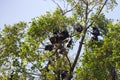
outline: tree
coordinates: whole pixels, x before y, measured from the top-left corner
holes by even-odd
[[[82,59],[81,66],[79,67],[77,67],[77,75],[80,75],[75,77],[78,79],[81,78],[81,80],[105,80],[103,79],[110,80],[118,80],[120,79],[119,74],[119,67],[117,66],[120,66],[119,61],[119,40],[118,35],[120,34],[119,29],[119,22],[114,24],[110,20],[110,22],[106,24],[107,29],[107,33],[105,35],[103,39],[96,42],[94,42],[90,40],[88,40],[88,41],[85,45],[85,49]],[[104,20],[106,23],[107,21],[102,18],[100,19]],[[102,20],[98,19],[96,20],[100,20],[100,21]]]
[[[20,22],[11,26],[9,25],[5,25],[5,28],[1,31],[0,38],[1,43],[0,44],[0,51],[1,49],[0,56],[0,62],[1,70],[0,68],[1,74],[1,78],[5,79],[9,78],[10,80],[13,79],[24,79],[22,80],[28,79],[32,79],[37,78],[43,80],[71,80],[72,78],[76,80],[79,79],[84,80],[99,79],[97,80],[106,79],[110,80],[108,79],[114,80],[118,78],[119,80],[119,74],[116,73],[119,72],[119,44],[119,36],[115,35],[120,33],[119,28],[119,23],[115,24],[116,28],[113,28],[113,25],[110,20],[106,19],[102,11],[105,6],[107,11],[112,10],[116,4],[117,4],[115,0],[110,0],[112,1],[106,0],[63,0],[59,1],[51,0],[58,6],[56,9],[53,13],[48,12],[44,15],[32,19],[32,22],[29,23],[29,27],[26,22]],[[73,56],[69,56],[74,53],[69,52],[74,46],[77,41],[81,41],[79,43],[78,49],[75,55],[74,59]],[[102,40],[98,39],[99,34],[96,35],[96,33],[90,30],[94,28],[98,28],[100,31],[101,36]],[[60,6],[60,2],[64,1],[64,6]],[[82,58],[79,57],[80,53],[82,53]],[[82,48],[83,47],[85,51],[81,52]],[[113,40],[113,43],[111,44],[110,40]],[[91,35],[95,35],[92,38],[91,40]],[[69,42],[69,45],[64,45]],[[68,16],[67,13],[71,13]],[[118,30],[118,33],[114,32]],[[110,60],[114,62],[112,64]],[[69,7],[67,10],[67,6]],[[111,46],[111,45],[115,47],[111,47]]]

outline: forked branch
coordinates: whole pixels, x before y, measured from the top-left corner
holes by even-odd
[[[95,22],[93,21],[87,28],[87,23],[85,21],[85,26],[86,26],[84,30],[83,31],[84,34],[81,38],[81,40],[79,44],[78,50],[76,56],[74,60],[74,62],[71,68],[71,72],[72,74],[74,70],[76,65],[79,58],[79,57],[82,47],[83,44],[82,44],[84,40],[88,27],[89,27]],[[103,9],[106,4],[108,0],[106,0],[101,8],[98,12],[97,14],[99,17],[99,15]],[[71,80],[71,76],[72,75],[68,76],[67,80]],[[87,19],[88,15],[88,12],[86,15],[86,19]],[[89,9],[87,7],[89,6],[86,6],[86,9]],[[86,10],[86,12],[87,12],[87,11]],[[88,20],[86,20],[86,21],[87,21]]]

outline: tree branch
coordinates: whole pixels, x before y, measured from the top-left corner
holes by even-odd
[[[69,63],[70,68],[71,68],[71,64],[70,60],[67,55],[65,55]]]
[[[75,58],[74,62],[71,68],[71,72],[70,70],[71,74],[70,76],[68,76],[67,80],[71,80],[72,77],[71,76],[74,70],[76,65],[79,58],[80,53],[82,48],[83,43],[86,33],[87,29],[87,25],[88,13],[88,5],[86,5],[86,15],[85,20],[86,18],[85,23],[85,27],[83,31],[83,35],[84,34],[82,37],[80,43],[79,41],[79,45],[76,57]]]
[[[82,47],[83,44],[82,44],[84,40],[86,33],[87,29],[88,29],[87,25],[88,13],[87,14],[88,9],[88,5],[86,3],[86,15],[85,19],[86,17],[85,23],[85,27],[83,31],[84,34],[81,39],[78,49],[77,54],[75,58],[74,62],[71,68],[71,72],[73,73],[73,72],[78,60]],[[98,16],[100,14],[108,0],[106,0],[102,7],[98,13]],[[68,79],[66,80],[71,80],[71,76],[72,75],[68,76]],[[93,22],[89,25],[89,26],[93,24]]]
[[[87,27],[87,23],[88,17],[88,3],[86,3],[86,7],[85,16],[85,27]]]
[[[84,40],[85,36],[87,29],[86,31],[88,17],[88,4],[86,2],[86,6],[85,17],[85,27],[83,33],[84,31],[84,34],[81,39],[77,53],[76,57],[75,58],[74,62],[71,68],[72,73],[73,72],[78,60],[82,47],[83,44],[82,44]]]
[[[33,66],[34,64],[27,56],[26,58]],[[39,67],[35,65],[35,66],[39,71],[40,72],[43,70],[39,69]]]
[[[85,3],[87,6],[88,2],[84,0],[83,0],[82,0],[84,4]]]
[[[79,2],[79,0],[72,8],[64,12],[63,15],[64,15],[69,12],[73,10],[77,5]]]
[[[88,14],[96,7],[97,3],[88,11]]]
[[[99,15],[102,11],[108,0],[106,0],[101,8],[98,12],[97,14],[99,17]],[[86,28],[88,28],[93,25],[94,21],[92,21],[92,23]]]
[[[84,40],[86,31],[85,29],[84,34],[85,35],[83,35],[79,44],[79,45],[76,57],[75,58],[74,62],[71,68],[71,75],[69,76],[68,76],[67,80],[71,80],[71,76],[73,72],[78,60],[82,47],[83,44],[82,44]]]
[[[32,73],[25,71],[24,71],[26,74],[30,75],[41,76],[38,74]],[[19,71],[21,73],[23,73],[23,71]]]
[[[63,15],[63,11],[60,5],[54,0],[52,0],[58,7],[58,9],[59,7]]]

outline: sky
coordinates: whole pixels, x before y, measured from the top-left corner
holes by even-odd
[[[37,17],[41,15],[45,14],[46,11],[54,11],[56,5],[50,0],[0,0],[0,28],[3,28],[4,26],[4,24],[11,25],[12,25],[20,21],[24,21],[27,22],[31,21],[32,18]],[[117,0],[118,4],[118,6],[116,6],[114,10],[110,12],[105,14],[107,18],[111,18],[115,20],[118,19],[120,19],[120,15],[119,17],[120,12],[119,7],[120,9],[120,0]]]
[[[11,25],[20,21],[24,21],[26,22],[31,21],[31,19],[37,16],[39,16],[43,14],[47,11],[53,11],[55,7],[55,3],[54,5],[50,0],[44,1],[46,0],[0,0],[0,27],[1,29],[4,25],[5,24]]]

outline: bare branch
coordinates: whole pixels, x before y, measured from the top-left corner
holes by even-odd
[[[39,74],[32,73],[25,71],[25,73],[29,75],[33,75],[40,76]],[[18,71],[22,73],[24,72],[20,71]]]
[[[78,60],[82,47],[82,44],[84,40],[86,32],[86,29],[84,29],[84,34],[81,39],[80,44],[78,49],[77,54],[75,58],[74,62],[71,68],[72,73],[73,72]],[[88,13],[88,4],[86,4],[86,8],[85,17],[85,28],[87,25]]]
[[[63,15],[64,15],[69,12],[73,10],[74,10],[74,9],[77,5],[79,2],[79,0],[72,8],[64,12]]]
[[[96,7],[97,3],[88,11],[88,14]]]
[[[65,55],[69,63],[70,69],[71,67],[71,63],[69,57],[66,55]]]
[[[87,26],[88,14],[88,4],[86,4],[86,8],[85,15],[85,28]]]
[[[59,7],[57,8],[61,8],[60,9],[63,14],[63,11],[60,5],[54,0],[51,0]]]
[[[69,12],[73,10],[75,8],[70,8],[72,9],[68,10],[62,14],[64,15]]]
[[[98,15],[101,13],[108,0],[106,0],[103,5],[101,9],[98,11]]]
[[[84,0],[82,0],[87,6],[88,4],[88,2]]]
[[[64,9],[65,7],[65,0],[62,0],[64,5]]]

